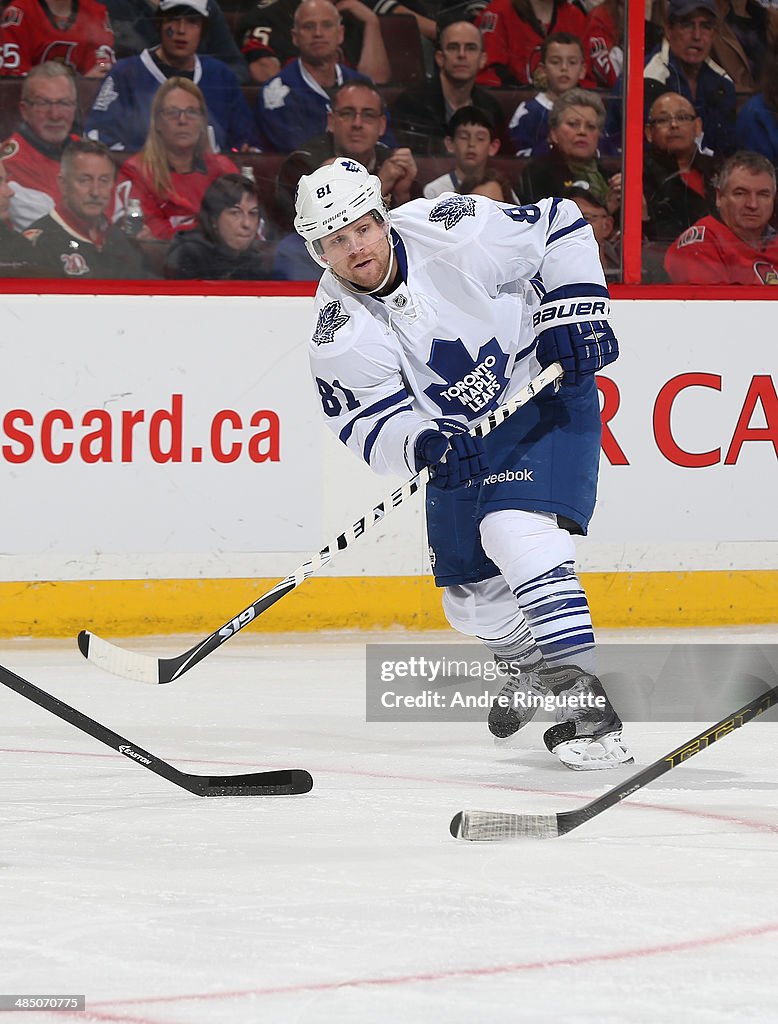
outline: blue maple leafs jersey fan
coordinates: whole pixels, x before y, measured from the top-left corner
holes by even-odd
[[[535,355],[543,297],[578,295],[588,307],[588,319],[608,319],[609,301],[595,239],[575,203],[565,199],[542,199],[538,204],[512,207],[481,197],[448,194],[435,200],[419,199],[391,212],[391,236],[402,277],[397,289],[385,297],[350,292],[329,270],[323,275],[316,296],[316,318],[310,353],[312,369],[326,421],[339,439],[378,471],[403,475],[414,472],[413,443],[423,429],[438,428],[442,418],[468,427],[525,386],[541,369]]]

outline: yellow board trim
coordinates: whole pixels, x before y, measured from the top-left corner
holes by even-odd
[[[278,580],[215,579],[189,580],[61,581],[0,583],[0,636],[72,637],[83,627],[108,637],[196,633],[208,634],[270,589]],[[597,628],[647,627],[686,627],[778,623],[778,570],[581,574]],[[421,630],[446,628],[438,591],[427,577],[324,577],[310,579],[267,611],[252,629],[273,632],[344,629],[370,629],[395,626]]]

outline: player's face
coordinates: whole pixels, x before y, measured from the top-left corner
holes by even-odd
[[[7,181],[7,175],[2,161],[0,161],[0,220],[7,220],[10,209],[10,201],[14,194],[14,191]]]
[[[339,92],[328,120],[328,126],[333,135],[337,153],[364,162],[360,159],[366,156],[372,158],[376,144],[386,128],[386,120],[379,97],[370,90],[358,87],[347,87]]]
[[[572,106],[563,113],[560,123],[549,131],[549,139],[560,151],[566,159],[587,160],[595,156],[600,133],[600,128],[597,115],[593,108],[581,106]]]
[[[233,206],[222,211],[216,221],[216,230],[223,243],[230,249],[239,252],[247,250],[256,237],[260,218],[260,209],[255,197],[244,193],[239,202]]]
[[[665,30],[671,52],[682,64],[693,65],[700,65],[709,57],[716,30],[716,20],[713,14],[701,7],[681,19],[667,24]]]
[[[158,112],[156,128],[166,149],[173,151],[185,152],[195,148],[204,130],[204,117],[198,99],[183,89],[175,88],[169,92]]]
[[[201,17],[194,15],[182,15],[164,20],[161,33],[161,45],[165,59],[173,66],[183,66],[191,62],[202,37],[203,21]]]
[[[456,129],[452,142],[452,146],[457,166],[467,174],[471,174],[483,171],[488,160],[498,147],[493,141],[488,129],[479,125],[462,125]]]
[[[52,145],[60,145],[71,132],[76,112],[76,98],[74,85],[68,78],[59,77],[51,79],[35,79],[30,83],[28,95],[20,104],[22,117],[37,137]]]
[[[374,289],[380,284],[388,272],[391,254],[386,225],[376,221],[372,214],[366,214],[350,225],[322,240],[323,257],[334,272],[340,277],[363,289]]]
[[[87,221],[98,221],[105,212],[112,198],[115,173],[113,162],[109,158],[96,154],[78,154],[71,162],[66,173],[60,175],[59,180],[64,201],[71,211]]]
[[[725,187],[717,192],[717,203],[722,220],[741,239],[752,242],[759,241],[772,215],[776,191],[771,176],[766,172],[754,174],[748,168],[740,167],[734,169],[727,180]]]
[[[578,85],[584,73],[584,60],[581,48],[574,44],[552,43],[548,47],[544,65],[547,81],[547,90],[557,96]]]
[[[343,41],[343,28],[337,9],[326,0],[304,0],[295,13],[295,21],[292,33],[292,41],[298,49],[303,60],[313,65],[328,63],[337,59],[339,49]]]
[[[435,60],[443,75],[454,83],[464,83],[474,80],[485,61],[480,31],[472,24],[465,22],[457,22],[445,30],[441,38],[441,48],[435,52]]]
[[[646,137],[650,143],[663,152],[676,156],[687,154],[691,155],[696,147],[696,136],[702,132],[701,120],[696,116],[694,109],[689,101],[676,93],[667,93],[656,100],[651,108],[646,129]]]

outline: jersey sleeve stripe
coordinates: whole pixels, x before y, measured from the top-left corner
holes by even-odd
[[[339,436],[340,442],[347,443],[357,422],[362,418],[371,416],[384,410],[408,398],[408,391],[404,388],[394,394],[386,397],[382,399],[358,413],[340,432]]]
[[[558,208],[562,200],[558,197],[553,199],[549,212],[549,228],[552,225],[556,217]]]
[[[393,410],[377,422],[366,438],[363,450],[363,457],[365,462],[369,464],[372,451],[377,441],[380,432],[388,420],[401,412],[412,411],[412,403]]]
[[[584,218],[580,218],[572,224],[558,230],[549,235],[547,239],[547,246],[549,246],[561,238],[583,227],[587,227],[587,223]]]
[[[601,296],[605,298],[609,298],[609,293],[606,287],[599,284],[589,283],[581,283],[579,284],[570,284],[561,286],[545,294],[542,300],[543,304],[564,299],[583,297],[589,298],[593,296]]]

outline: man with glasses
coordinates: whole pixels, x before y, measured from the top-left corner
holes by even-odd
[[[690,101],[676,92],[665,92],[652,104],[645,128],[643,187],[645,205],[644,234],[661,252],[686,229],[716,208],[713,182],[717,162],[712,156],[702,153],[697,145],[697,137],[702,134],[702,124]]]
[[[104,143],[114,150],[136,152],[142,147],[148,132],[152,99],[159,86],[172,77],[184,77],[193,81],[204,94],[208,108],[211,142],[215,150],[245,151],[256,146],[256,134],[251,113],[235,73],[217,58],[197,55],[197,50],[207,26],[208,18],[208,0],[160,0],[159,9],[160,44],[156,47],[144,50],[140,55],[119,61],[105,80],[96,97],[87,120],[87,135]]]
[[[379,177],[382,184],[384,200],[390,207],[396,207],[422,194],[416,182],[417,166],[409,148],[392,149],[379,140],[388,126],[382,97],[374,86],[366,82],[345,83],[335,94],[327,121],[327,131],[310,139],[288,157],[279,173],[279,192],[283,193],[287,213],[291,218],[297,184],[302,174],[309,174],[332,158],[343,156],[357,161]]]
[[[393,127],[418,155],[448,155],[445,141],[450,120],[458,109],[473,106],[478,107],[488,115],[505,152],[511,152],[507,145],[507,123],[501,107],[489,90],[476,85],[476,78],[486,59],[480,30],[470,22],[460,20],[449,23],[441,30],[436,46],[434,57],[439,74],[433,81],[402,93],[392,106]]]
[[[72,73],[65,65],[52,61],[35,66],[23,82],[20,110],[22,122],[19,129],[0,148],[0,158],[4,163],[6,175],[14,193],[10,201],[10,221],[17,230],[24,230],[34,221],[50,212],[60,195],[58,179],[63,150],[72,132],[77,109],[76,89]]]
[[[657,51],[650,55],[644,71],[645,105],[647,111],[660,94],[671,91],[686,98],[700,118],[704,134],[702,142],[704,148],[722,157],[732,154],[736,146],[735,135],[736,95],[734,84],[724,70],[710,56],[717,31],[718,18],[716,0],[669,0],[664,31],[665,37]]]
[[[290,62],[262,88],[257,98],[255,111],[262,146],[280,152],[291,152],[326,128],[332,93],[347,81],[370,80],[363,68],[372,66],[376,83],[388,82],[391,71],[381,35],[378,17],[363,4],[349,4],[348,9],[353,13],[360,7],[365,27],[362,61],[356,71],[341,63],[341,50],[344,40],[344,29],[339,8],[328,0],[303,0],[295,11],[292,39],[299,53],[298,59]]]

